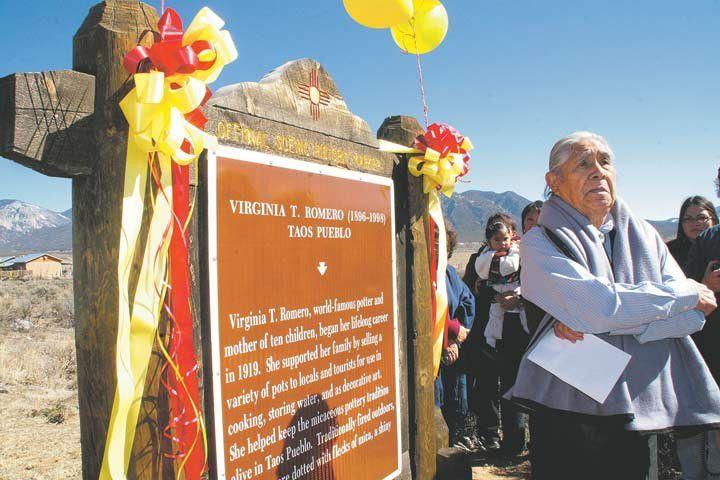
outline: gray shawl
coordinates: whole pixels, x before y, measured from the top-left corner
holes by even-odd
[[[630,354],[632,359],[605,402],[601,404],[528,360],[523,356],[514,388],[506,395],[521,403],[539,405],[559,410],[598,416],[622,415],[626,417],[626,429],[640,431],[657,431],[679,426],[720,425],[720,392],[690,336],[678,338],[661,338],[653,329],[652,324],[597,335],[602,339]],[[538,223],[554,233],[573,254],[575,260],[597,277],[603,277],[614,283],[637,284],[645,281],[662,284],[662,262],[667,259],[667,250],[657,234],[644,221],[636,219],[622,200],[618,198],[602,230],[614,229],[611,266],[597,232],[588,219],[557,196],[553,196],[544,204]],[[538,329],[536,337],[543,335],[555,320],[547,314]]]

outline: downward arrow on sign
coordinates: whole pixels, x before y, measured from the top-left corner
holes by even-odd
[[[317,269],[320,274],[324,276],[328,268],[325,262],[319,262]]]

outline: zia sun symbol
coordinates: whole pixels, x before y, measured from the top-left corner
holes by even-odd
[[[329,105],[331,99],[331,95],[325,91],[321,90],[319,87],[318,74],[317,70],[312,70],[310,73],[310,77],[308,83],[299,85],[298,90],[300,97],[308,101],[310,105],[310,114],[314,120],[319,120],[320,116],[320,105],[325,106]]]

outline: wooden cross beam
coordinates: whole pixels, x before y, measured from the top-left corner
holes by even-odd
[[[117,269],[125,156],[127,141],[127,124],[117,103],[130,89],[130,76],[122,67],[122,56],[143,39],[153,39],[142,34],[155,28],[158,18],[156,9],[133,0],[107,0],[92,7],[73,39],[73,70],[13,74],[0,80],[0,155],[47,175],[72,178],[73,248],[77,360],[83,473],[84,479],[97,479],[102,461],[109,416],[112,406],[116,380],[114,363],[118,298]],[[129,478],[160,478],[158,462],[162,433],[157,427],[158,364],[150,366]]]
[[[89,157],[91,142],[94,101],[95,80],[93,76],[70,70],[36,73],[16,73],[0,79],[0,147],[0,154],[21,164],[47,175],[69,177],[92,173]]]

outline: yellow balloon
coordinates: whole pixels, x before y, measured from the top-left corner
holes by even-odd
[[[413,14],[413,0],[342,0],[347,12],[357,23],[370,28],[390,28],[391,26],[409,21]]]
[[[400,49],[407,53],[416,54],[425,54],[437,48],[443,41],[447,33],[449,20],[445,7],[437,0],[415,0],[414,6],[415,10],[413,18],[406,22],[395,25],[391,28],[392,37]]]

